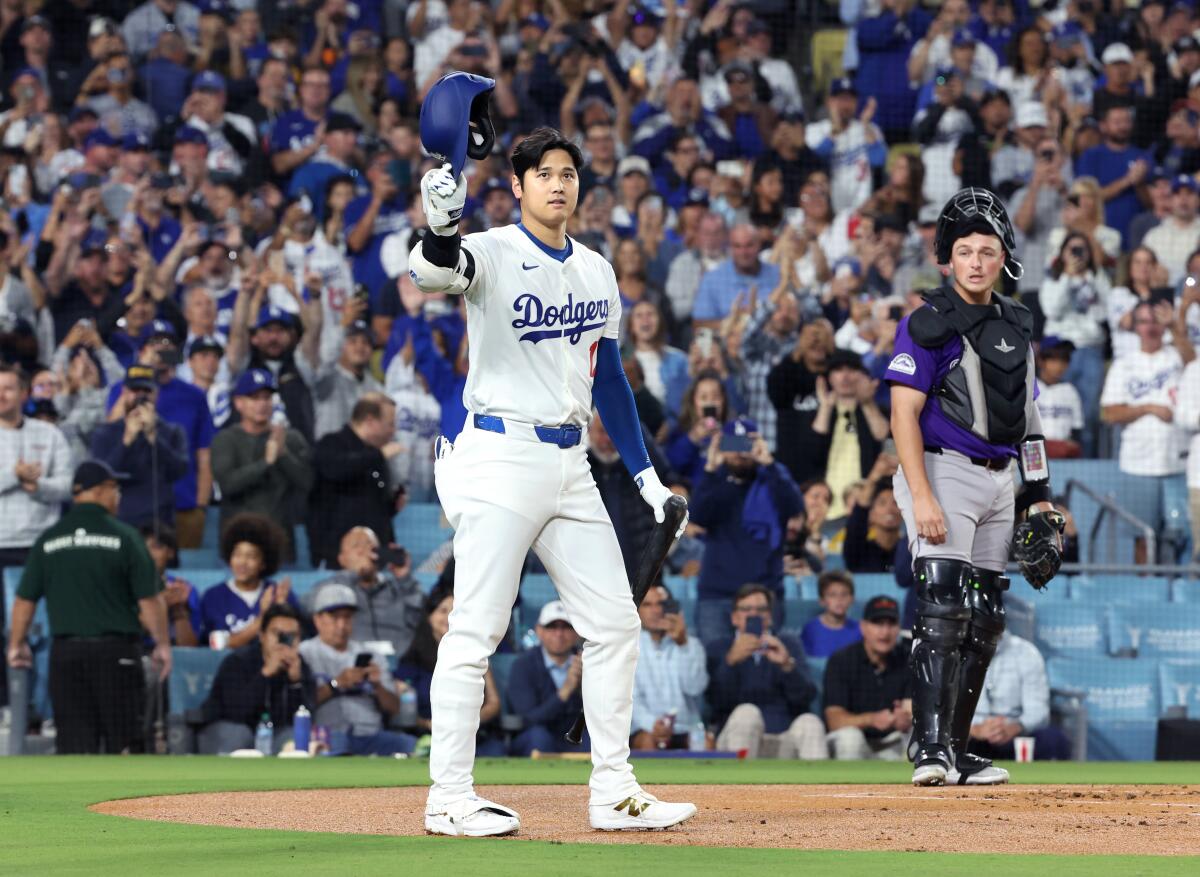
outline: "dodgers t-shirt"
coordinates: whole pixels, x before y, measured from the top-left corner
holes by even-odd
[[[1117,152],[1103,143],[1084,152],[1078,160],[1075,169],[1075,178],[1090,176],[1096,178],[1102,188],[1125,176],[1134,162],[1143,160],[1153,167],[1154,161],[1150,152],[1131,146]],[[1120,232],[1123,243],[1128,236],[1130,223],[1142,210],[1135,186],[1129,186],[1115,197],[1105,202],[1105,223]]]

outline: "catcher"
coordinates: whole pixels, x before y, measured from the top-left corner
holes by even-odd
[[[1007,783],[1008,772],[966,751],[970,726],[989,665],[1006,626],[1002,595],[1010,583],[1004,572],[1011,547],[1027,581],[1043,589],[1060,568],[1063,519],[1052,507],[1048,466],[1037,408],[1031,312],[996,291],[1002,269],[1017,279],[1022,269],[1014,257],[1014,232],[1000,200],[986,190],[968,187],[946,203],[936,226],[935,251],[947,283],[924,294],[925,304],[900,323],[886,376],[891,388],[891,424],[900,464],[894,487],[910,540],[918,603],[911,662],[913,673],[913,727],[908,753],[914,765],[913,785]],[[1013,458],[1021,469],[1022,485],[1014,493]]]

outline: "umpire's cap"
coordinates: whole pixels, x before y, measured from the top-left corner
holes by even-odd
[[[495,142],[495,133],[489,114],[489,98],[495,87],[494,79],[458,71],[446,75],[437,81],[427,94],[422,104],[420,114],[420,139],[427,152],[442,161],[450,163],[452,175],[456,178],[461,172],[468,157],[477,160],[485,159],[490,153]]]
[[[109,481],[119,482],[128,480],[130,476],[126,473],[114,471],[108,464],[100,460],[90,459],[83,462],[76,468],[73,479],[73,492],[78,493],[95,487]]]

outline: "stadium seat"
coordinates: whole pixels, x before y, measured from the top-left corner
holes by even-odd
[[[202,538],[202,547],[216,550],[219,546],[220,530],[220,514],[218,510],[211,508],[205,519],[205,526]]]
[[[1109,641],[1113,653],[1132,653],[1139,657],[1200,659],[1200,604],[1161,604],[1118,604],[1110,607]]]
[[[313,570],[284,571],[276,575],[277,579],[284,577],[290,578],[292,585],[292,590],[299,598],[311,591],[319,584],[334,575],[334,571],[326,570]]]
[[[440,573],[432,572],[417,572],[413,574],[415,579],[420,583],[422,591],[427,595],[432,591],[440,576]]]
[[[1177,578],[1172,582],[1171,591],[1171,601],[1178,603],[1200,603],[1200,579],[1192,578]]]
[[[824,673],[828,658],[807,656],[806,661],[809,676],[815,685],[817,690],[814,699],[809,709],[824,721],[823,704],[823,695]]]
[[[1046,655],[1071,656],[1103,656],[1109,653],[1107,638],[1107,618],[1104,608],[1082,603],[1060,601],[1035,604],[1035,641]]]
[[[789,599],[784,602],[785,610],[785,618],[784,631],[794,636],[799,637],[804,626],[810,619],[822,611],[820,604],[816,599]]]
[[[1036,611],[1034,605],[1023,596],[1015,596],[1010,592],[1003,597],[1006,616],[1006,629],[1013,634],[1029,641],[1034,641],[1036,637],[1035,628],[1035,617]]]
[[[1070,577],[1063,575],[1058,576],[1042,589],[1036,589],[1018,572],[1010,569],[1007,573],[1011,583],[1007,595],[1017,596],[1031,604],[1036,605],[1046,602],[1051,603],[1068,600],[1070,592]]]
[[[687,577],[672,575],[663,575],[663,581],[675,599],[682,601],[686,599],[694,601],[697,597],[697,589],[698,579],[694,577]]]
[[[812,575],[796,578],[790,577],[785,580],[785,597],[794,598],[809,600],[814,600],[818,598],[817,577]],[[787,581],[794,581],[796,584],[797,592],[794,594],[787,592]]]
[[[168,735],[168,750],[173,754],[187,754],[195,751],[195,732],[201,724],[199,709],[207,697],[220,664],[230,652],[205,648],[176,647],[172,650],[173,666],[168,682],[169,713],[167,717]]]
[[[1090,574],[1071,577],[1069,596],[1072,601],[1085,601],[1100,605],[1116,603],[1168,603],[1171,595],[1171,581],[1168,577],[1107,574]]]
[[[902,605],[907,591],[898,585],[892,573],[854,573],[856,603],[864,604],[873,597],[879,595],[890,597]]]
[[[1159,716],[1159,666],[1157,661],[1145,659],[1133,660],[1103,657],[1094,657],[1089,659],[1053,658],[1046,663],[1050,685],[1056,689],[1076,690],[1082,693],[1088,714],[1088,760],[1150,760],[1154,758],[1157,720]]]
[[[537,612],[547,603],[558,599],[558,593],[549,575],[543,574],[528,574],[521,580],[519,595],[523,613],[530,612],[535,620]]]
[[[420,565],[433,551],[452,538],[453,532],[444,521],[440,504],[434,503],[409,503],[394,519],[393,524],[397,543],[406,548],[412,558],[414,568]]]
[[[1200,661],[1186,661],[1164,660],[1159,662],[1160,704],[1164,715],[1174,707],[1183,707],[1187,716],[1193,719],[1200,718]]]
[[[1068,481],[1076,480],[1102,494],[1116,498],[1120,505],[1135,514],[1148,514],[1147,510],[1156,506],[1158,495],[1158,483],[1152,479],[1139,478],[1121,472],[1115,459],[1054,460],[1052,475],[1053,488],[1056,494],[1065,494]],[[1114,521],[1112,515],[1106,515],[1096,543],[1098,556],[1089,558],[1089,545],[1093,526],[1100,511],[1100,506],[1080,491],[1073,491],[1070,504],[1080,536],[1080,561],[1133,563],[1133,534],[1126,525]]]
[[[219,552],[217,548],[199,548],[195,549],[179,549],[179,566],[180,570],[200,569],[216,567],[220,567],[222,563]]]

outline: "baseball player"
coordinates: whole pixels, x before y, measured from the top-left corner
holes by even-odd
[[[617,349],[621,307],[613,269],[601,256],[568,237],[564,229],[577,204],[582,157],[578,148],[554,129],[538,128],[513,150],[511,188],[521,207],[521,222],[460,238],[458,224],[467,194],[460,145],[425,126],[451,97],[470,107],[471,149],[487,149],[486,96],[491,80],[451,73],[452,86],[427,96],[422,112],[422,140],[428,150],[448,160],[421,180],[423,203],[430,232],[411,252],[410,275],[420,290],[464,295],[467,306],[469,369],[463,400],[469,414],[454,446],[439,438],[434,480],[446,515],[454,529],[455,605],[440,646],[431,691],[433,739],[430,760],[432,785],[424,818],[427,832],[471,837],[508,834],[520,828],[516,812],[474,794],[472,770],[487,661],[508,627],[525,555],[531,546],[551,575],[577,632],[584,638],[582,687],[592,751],[589,817],[593,829],[662,829],[694,816],[695,805],[660,802],[640,787],[628,762],[634,676],[640,627],[614,530],[592,478],[582,442],[594,403],[642,495],[661,522],[670,492],[656,477],[643,443],[637,413]]]
[[[1011,222],[999,200],[985,189],[960,190],[942,208],[935,234],[936,256],[948,283],[923,295],[926,303],[898,325],[893,356],[885,375],[891,386],[892,428],[900,463],[894,493],[905,520],[912,553],[918,603],[911,662],[914,677],[913,728],[909,748],[914,785],[1007,783],[1007,772],[966,751],[969,730],[989,663],[1006,627],[1002,594],[1010,585],[1004,573],[1011,542],[1025,578],[1036,588],[1044,587],[1061,566],[1062,516],[1053,509],[1040,419],[1037,411],[1031,315],[1026,308],[994,291],[1003,269],[1018,278]],[[1013,459],[1019,460],[1023,483],[1014,496]]]

